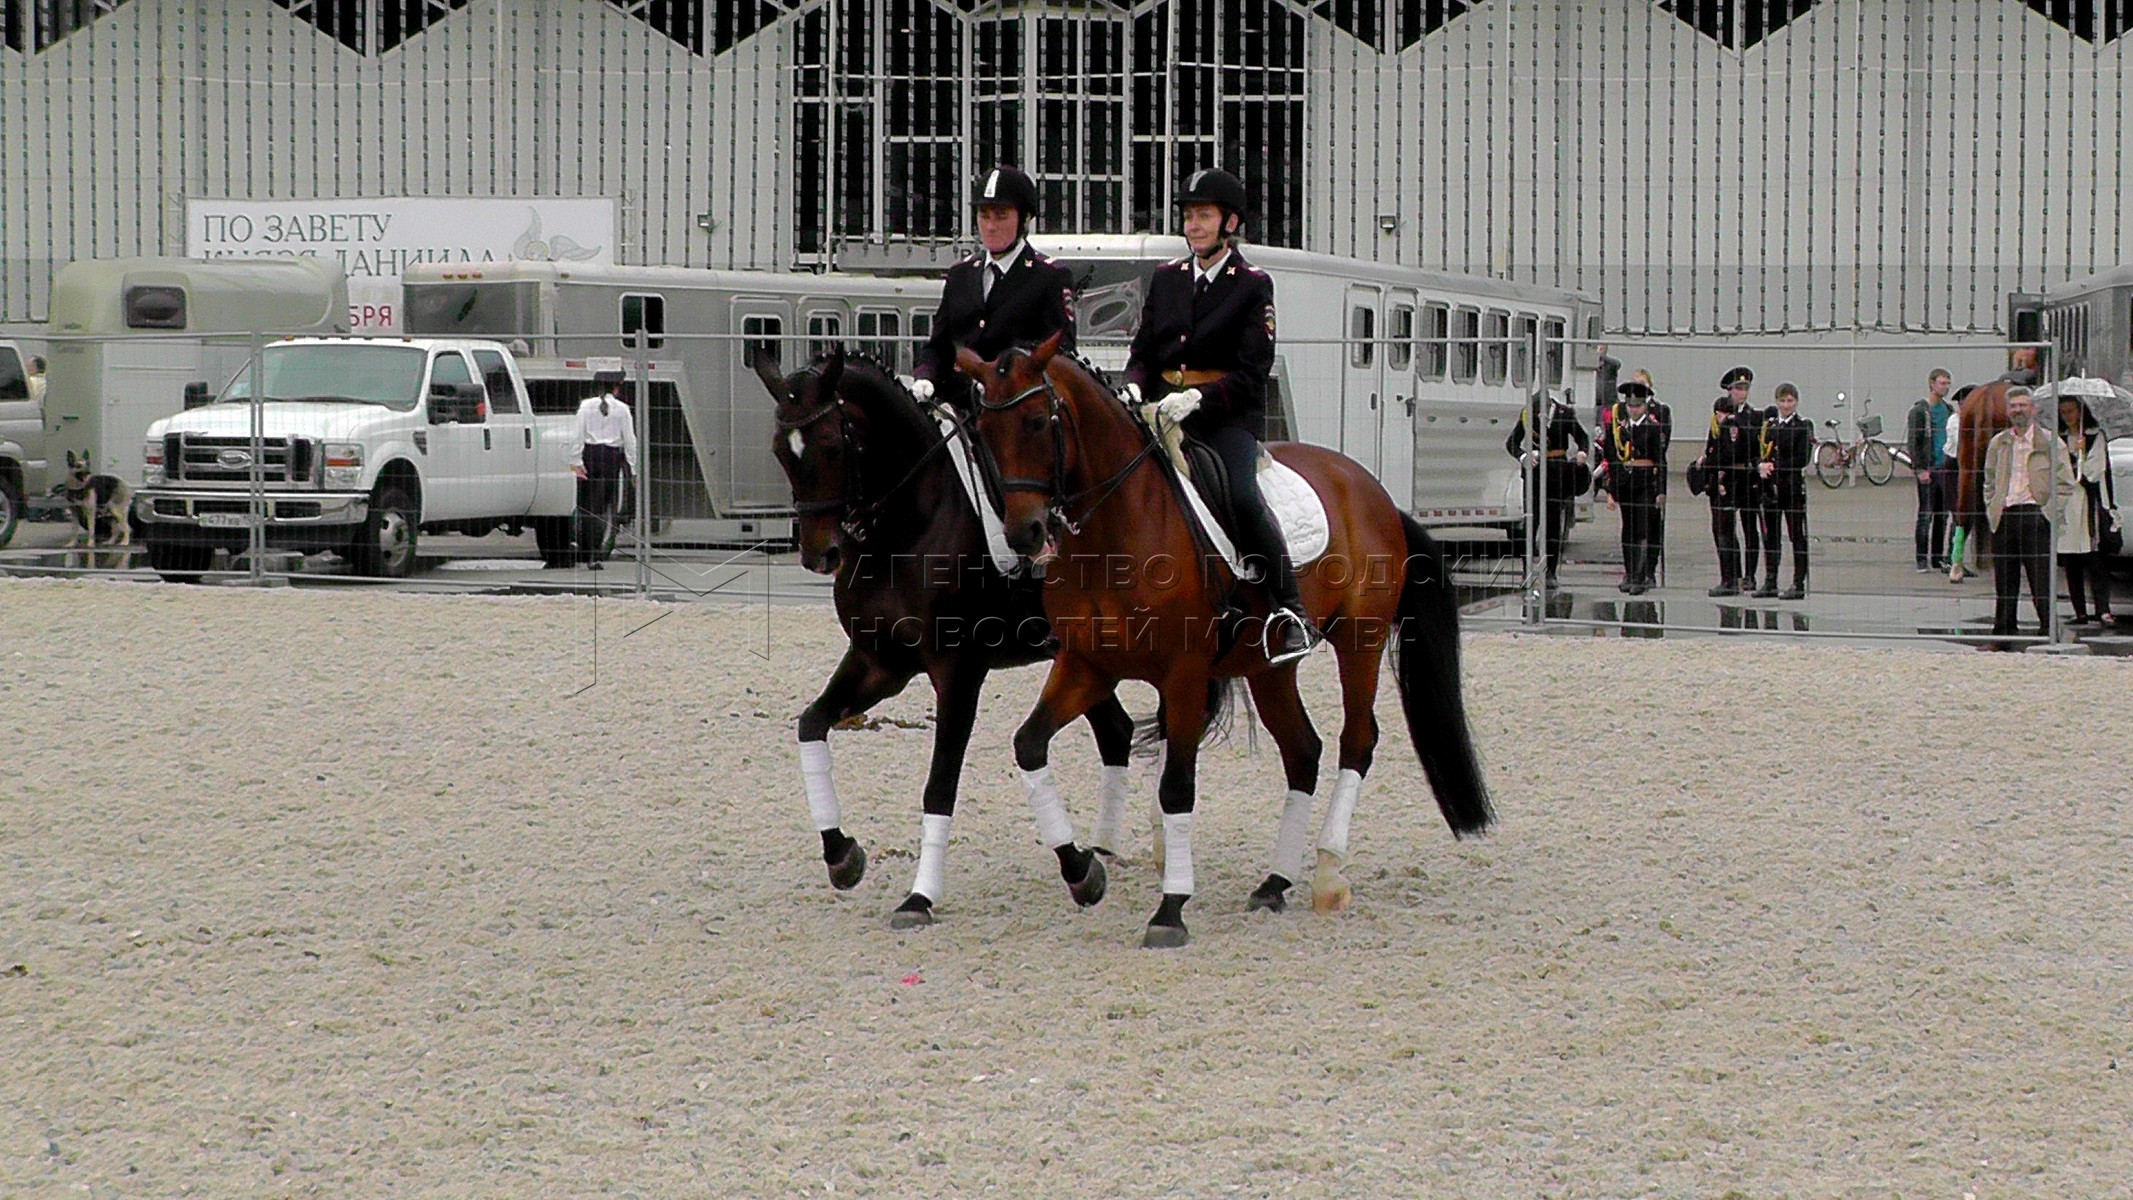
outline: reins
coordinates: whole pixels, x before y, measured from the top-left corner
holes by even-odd
[[[971,439],[983,454],[984,466],[1002,491],[1036,491],[1051,498],[1051,514],[1070,535],[1080,535],[1088,520],[1158,448],[1158,442],[1150,436],[1143,448],[1107,480],[1073,493],[1065,493],[1065,427],[1074,411],[1066,406],[1046,373],[1038,383],[1001,402],[989,402],[980,391],[978,405],[985,411],[1008,411],[1042,391],[1048,397],[1053,448],[1052,476],[1048,481],[1027,477],[1004,478],[999,475],[996,459],[981,438]],[[1095,496],[1077,519],[1067,514],[1069,508],[1090,495]],[[1077,423],[1073,435],[1077,450],[1083,445]]]
[[[837,498],[794,502],[795,515],[809,516],[842,511],[839,528],[855,542],[863,542],[874,526],[884,505],[912,481],[934,456],[947,448],[947,438],[943,437],[916,458],[902,476],[875,498],[863,501],[853,499],[863,494],[859,471],[859,460],[863,457],[842,397],[833,393],[832,398],[820,407],[792,420],[774,419],[780,432],[791,432],[806,428],[834,413],[838,417],[841,435],[846,447],[841,494]]]

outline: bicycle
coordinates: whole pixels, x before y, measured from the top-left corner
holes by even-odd
[[[1881,439],[1882,423],[1881,418],[1866,416],[1864,410],[1872,404],[1870,399],[1861,402],[1855,421],[1856,437],[1851,442],[1838,441],[1834,431],[1840,426],[1837,418],[1826,419],[1824,423],[1832,432],[1830,436],[1817,442],[1813,458],[1816,476],[1826,486],[1832,489],[1842,485],[1857,466],[1868,482],[1876,486],[1884,485],[1893,478],[1898,452]],[[1836,403],[1841,407],[1847,403],[1840,393]]]

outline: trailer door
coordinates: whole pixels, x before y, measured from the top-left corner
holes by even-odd
[[[776,357],[781,373],[789,374],[807,363],[802,343],[792,337],[792,307],[789,301],[764,297],[738,297],[734,302],[731,328],[743,336],[736,353],[729,353],[723,388],[724,395],[698,398],[712,407],[713,429],[722,430],[721,444],[699,443],[699,458],[717,515],[729,516],[737,509],[790,509],[791,490],[774,458],[770,445],[776,432],[775,403],[750,364],[750,349],[761,348]]]
[[[1419,381],[1415,353],[1419,298],[1413,289],[1392,288],[1387,295],[1387,324],[1380,346],[1386,397],[1380,408],[1380,480],[1404,511],[1412,505],[1413,483],[1414,418]]]
[[[1347,316],[1342,393],[1342,451],[1376,475],[1380,470],[1380,402],[1384,392],[1384,365],[1379,342],[1382,298],[1381,289],[1373,285],[1350,284],[1346,305]]]

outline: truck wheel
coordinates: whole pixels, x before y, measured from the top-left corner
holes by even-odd
[[[544,568],[555,569],[567,568],[572,565],[572,518],[567,516],[534,518],[534,532]]]
[[[394,579],[405,578],[412,573],[416,560],[418,526],[416,508],[401,487],[389,484],[380,487],[374,497],[369,514],[351,547],[350,561],[359,575]]]
[[[23,512],[23,502],[19,485],[10,477],[0,476],[0,547],[8,546],[17,529]]]
[[[199,582],[202,574],[213,564],[214,547],[179,543],[151,539],[147,543],[147,554],[150,566],[166,582],[191,584]]]

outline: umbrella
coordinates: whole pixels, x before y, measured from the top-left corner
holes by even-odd
[[[2100,378],[2077,376],[2038,388],[2032,395],[2038,401],[2054,401],[2063,396],[2077,397],[2086,405],[2106,438],[2112,439],[2133,434],[2133,392]]]

